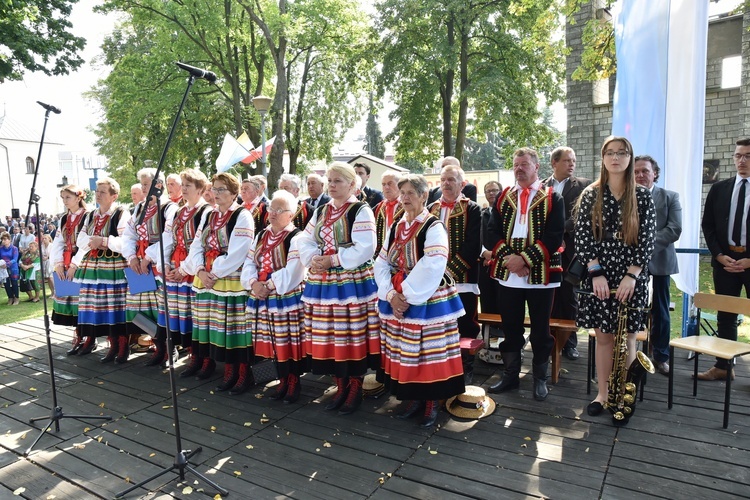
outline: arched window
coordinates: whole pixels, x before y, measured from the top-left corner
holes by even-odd
[[[35,168],[34,164],[34,160],[30,157],[26,157],[26,166],[27,174],[34,174]]]

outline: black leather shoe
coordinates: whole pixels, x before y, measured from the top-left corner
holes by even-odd
[[[438,416],[439,410],[439,401],[434,401],[426,401],[425,406],[425,412],[423,418],[420,423],[420,427],[425,428],[431,428],[436,422]]]
[[[519,388],[520,382],[518,376],[512,377],[507,376],[503,375],[502,379],[497,383],[493,385],[489,388],[487,392],[492,393],[500,393]]]
[[[574,347],[570,347],[568,348],[564,348],[563,351],[563,355],[567,358],[571,360],[575,360],[579,359],[580,355],[579,351]]]
[[[589,416],[597,416],[601,414],[604,409],[603,404],[597,401],[594,401],[587,406],[587,412]]]

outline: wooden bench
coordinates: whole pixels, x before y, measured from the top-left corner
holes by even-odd
[[[562,348],[568,340],[571,334],[578,330],[574,320],[549,318],[550,333],[555,341],[551,356],[551,383],[554,384],[558,382],[559,378],[559,372],[561,368],[561,352]],[[478,313],[478,321],[484,325],[502,325],[502,318],[500,314],[482,313]],[[524,327],[531,327],[530,318],[526,317],[524,321]]]
[[[726,430],[728,425],[731,390],[731,380],[735,358],[750,353],[750,344],[743,343],[711,336],[692,336],[683,338],[671,339],[670,344],[670,359],[675,360],[674,353],[675,348],[685,349],[694,353],[693,397],[697,396],[698,369],[699,355],[704,354],[728,360],[729,366],[725,382],[725,392],[723,426]],[[731,296],[701,293],[696,293],[694,297],[694,303],[698,309],[698,318],[700,322],[700,310],[704,308],[724,312],[737,314],[750,315],[750,299]],[[673,405],[673,395],[674,367],[669,372],[668,393],[668,408],[671,409]]]

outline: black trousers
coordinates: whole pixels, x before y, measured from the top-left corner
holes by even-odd
[[[551,317],[557,319],[566,319],[575,320],[578,312],[578,297],[573,285],[564,280],[559,287],[554,289],[554,298]],[[577,333],[573,331],[563,348],[576,348],[578,343]]]
[[[713,267],[713,276],[715,293],[719,294],[739,297],[744,286],[746,297],[750,297],[750,270],[746,270],[741,273],[730,273],[721,268]],[[737,341],[737,314],[722,312],[717,312],[717,319],[718,335],[720,338]],[[725,369],[729,369],[729,361],[724,359],[716,358],[715,368]],[[739,254],[735,255],[731,255],[731,257],[737,259],[745,257]]]
[[[526,305],[528,305],[529,315],[531,323],[530,336],[533,353],[533,364],[537,365],[548,362],[554,345],[554,338],[550,335],[549,322],[555,288],[537,288],[531,289],[506,287],[501,284],[502,296],[500,303],[501,314],[503,319],[503,329],[505,333],[505,339],[499,346],[500,352],[511,352],[520,351],[524,344],[524,322]]]

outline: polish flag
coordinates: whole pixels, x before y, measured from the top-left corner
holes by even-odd
[[[224,139],[219,155],[216,160],[216,168],[219,173],[229,170],[234,165],[250,154],[253,148],[252,144],[244,133],[237,139],[227,133]]]
[[[273,144],[275,140],[275,136],[266,141],[266,142],[263,146],[259,146],[251,151],[248,156],[241,160],[242,163],[248,164],[262,158],[263,147],[265,150],[266,154],[268,154],[272,148]]]

